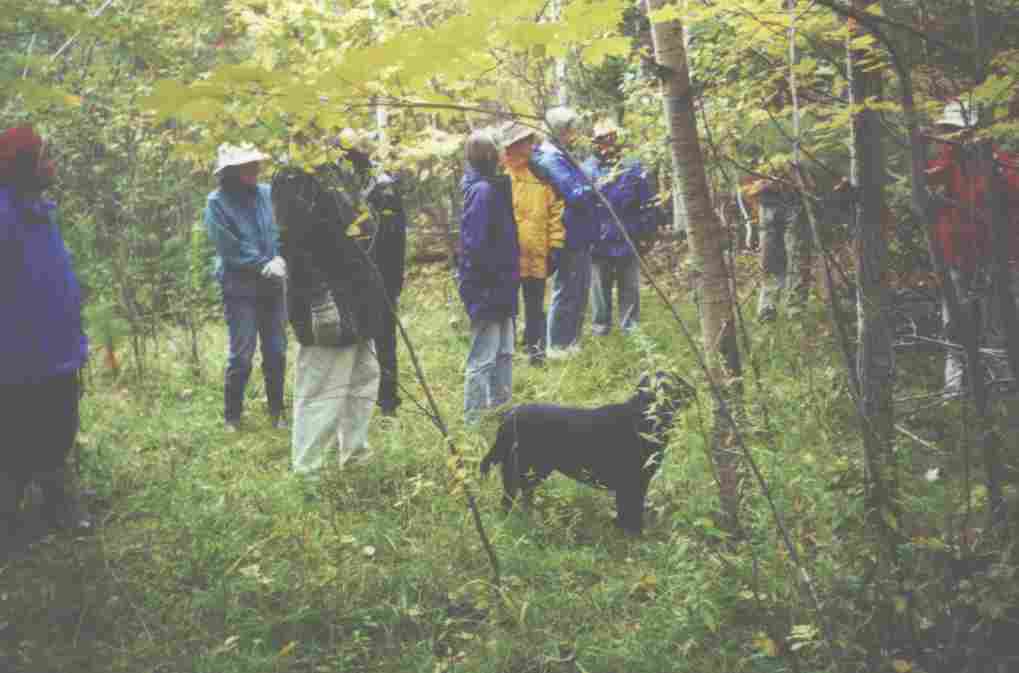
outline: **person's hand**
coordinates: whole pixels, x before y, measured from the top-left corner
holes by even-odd
[[[281,256],[277,256],[264,265],[261,271],[261,275],[266,278],[278,281],[284,280],[287,276],[287,272],[285,260]]]
[[[558,269],[561,251],[561,248],[550,248],[547,259],[547,275],[550,276],[554,274]]]

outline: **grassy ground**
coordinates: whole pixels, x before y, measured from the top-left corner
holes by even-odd
[[[468,344],[464,318],[446,270],[417,268],[403,301],[403,317],[457,445],[467,459],[467,477],[502,565],[503,585],[495,585],[441,435],[410,398],[421,398],[404,353],[402,380],[410,389],[397,419],[374,418],[370,439],[376,459],[326,478],[320,499],[310,502],[289,472],[289,435],[269,428],[258,374],[252,377],[245,432],[228,436],[221,424],[224,330],[216,324],[203,336],[204,373],[196,380],[187,364],[185,336],[169,331],[139,381],[129,373],[112,382],[95,369],[83,408],[80,472],[98,522],[92,535],[47,537],[0,568],[0,666],[27,673],[328,671],[528,673],[638,673],[787,670],[787,661],[772,656],[794,643],[806,663],[817,649],[817,636],[759,490],[748,483],[744,502],[749,543],[739,555],[727,550],[713,521],[717,489],[704,450],[709,420],[704,402],[689,410],[673,433],[664,469],[652,486],[650,523],[643,539],[624,538],[611,524],[613,497],[555,476],[538,491],[535,512],[501,514],[499,477],[478,483],[475,466],[494,434],[490,422],[476,435],[461,426],[462,372]],[[748,335],[754,353],[746,381],[747,435],[795,539],[824,588],[845,580],[846,533],[859,527],[859,453],[842,375],[819,306],[798,322],[781,320]],[[703,383],[689,349],[657,297],[644,293],[642,336],[586,338],[580,355],[538,371],[518,359],[514,373],[514,402],[541,400],[593,405],[627,398],[642,372],[667,364],[694,383]],[[667,284],[694,329],[695,311],[677,280]]]

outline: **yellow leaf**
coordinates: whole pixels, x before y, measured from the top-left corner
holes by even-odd
[[[774,657],[778,656],[778,651],[777,644],[764,633],[758,633],[753,642],[754,646],[756,647],[765,654],[770,657]]]
[[[292,653],[296,648],[298,643],[295,641],[291,641],[280,650],[278,654],[279,658],[285,657]]]
[[[592,65],[597,65],[604,61],[608,56],[623,56],[630,52],[630,38],[623,36],[600,39],[585,49],[582,54],[582,60],[586,63]]]
[[[670,4],[653,11],[649,12],[649,19],[654,23],[659,24],[677,20],[682,18],[682,14],[678,5],[674,4]]]
[[[895,659],[892,665],[894,670],[898,673],[910,673],[913,668],[912,663],[908,661],[900,659]]]

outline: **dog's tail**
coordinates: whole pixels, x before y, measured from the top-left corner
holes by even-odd
[[[492,466],[506,461],[512,448],[514,442],[513,431],[513,424],[509,422],[504,418],[504,422],[500,425],[495,443],[480,463],[480,473],[486,477]]]

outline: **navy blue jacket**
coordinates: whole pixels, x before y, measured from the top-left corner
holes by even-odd
[[[54,203],[42,200],[22,201],[12,188],[0,184],[0,314],[5,322],[0,337],[0,385],[37,383],[49,377],[71,373],[79,369],[87,359],[88,343],[82,331],[80,287],[72,268],[71,259],[57,224]]]
[[[520,278],[519,267],[520,251],[512,208],[511,186],[508,176],[485,177],[468,167],[461,184],[464,199],[461,226],[461,251],[458,270],[460,296],[472,320],[500,320],[517,315]]]
[[[536,177],[552,187],[564,203],[563,222],[566,232],[565,247],[571,249],[582,249],[595,243],[598,237],[598,228],[594,219],[594,208],[596,197],[592,188],[581,169],[570,160],[559,147],[547,140],[534,147],[529,163],[530,169]]]
[[[638,160],[625,160],[612,164],[606,164],[596,157],[591,157],[582,164],[584,172],[611,205],[631,238],[635,241],[651,237],[656,231],[658,215],[651,186],[645,170]],[[595,210],[595,219],[599,228],[599,238],[592,252],[596,256],[622,257],[633,253],[618,228],[608,208],[599,200]]]

